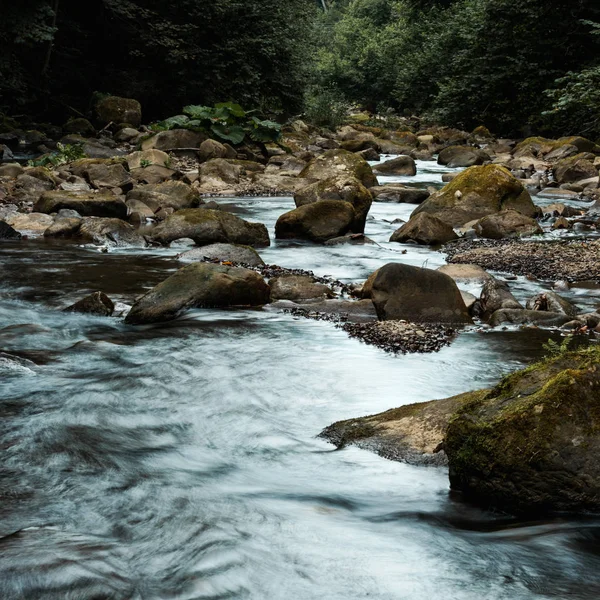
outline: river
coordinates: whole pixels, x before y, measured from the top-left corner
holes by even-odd
[[[298,318],[272,310],[231,311],[197,310],[172,323],[143,327],[125,326],[121,320],[63,313],[57,310],[98,289],[127,303],[177,269],[176,250],[119,249],[103,255],[97,248],[34,240],[0,245],[0,350],[25,357],[20,365],[0,357],[2,479],[0,513],[0,597],[4,600],[152,600],[156,599],[349,600],[434,600],[597,599],[600,595],[600,521],[560,519],[524,523],[474,508],[449,492],[446,469],[407,466],[352,447],[338,451],[315,436],[334,421],[483,387],[541,355],[548,332],[470,328],[437,354],[392,356],[352,339],[331,324]],[[388,243],[395,218],[407,218],[414,206],[375,203],[365,233],[379,245],[325,247],[286,240],[260,252],[266,262],[306,269],[347,281],[361,281],[385,262],[398,261],[434,268],[444,263],[444,255],[429,249]],[[219,201],[240,216],[265,223],[272,236],[277,216],[294,206],[291,198],[249,198]],[[450,170],[421,162],[417,185],[440,185],[440,174]],[[541,285],[520,278],[511,285],[520,299],[533,294]],[[597,290],[573,289],[569,295],[582,305],[598,303]]]

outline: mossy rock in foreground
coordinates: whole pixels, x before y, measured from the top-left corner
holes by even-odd
[[[446,435],[445,448],[449,462],[451,488],[463,491],[466,497],[486,506],[524,515],[537,515],[550,512],[577,511],[600,512],[600,349],[593,347],[579,352],[565,353],[507,377],[496,387],[482,396],[464,404],[450,421]]]

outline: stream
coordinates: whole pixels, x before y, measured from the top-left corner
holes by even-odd
[[[140,327],[125,326],[121,320],[59,312],[91,291],[104,290],[113,300],[129,302],[182,266],[174,256],[186,248],[112,250],[104,255],[96,247],[34,240],[0,244],[0,350],[21,356],[19,364],[0,357],[1,464],[0,543],[0,597],[4,600],[152,600],[156,599],[349,600],[454,600],[597,599],[600,595],[600,520],[567,518],[525,523],[477,509],[449,492],[447,469],[416,467],[388,460],[351,446],[340,451],[315,436],[332,422],[488,386],[543,354],[542,344],[553,334],[542,330],[468,328],[439,353],[392,356],[349,337],[330,323],[307,320],[272,310],[196,310],[171,323]],[[365,232],[377,245],[320,246],[296,241],[274,241],[276,217],[294,207],[292,198],[219,198],[223,208],[268,226],[273,245],[259,252],[266,263],[305,269],[350,282],[364,281],[375,269],[392,260],[435,269],[445,263],[443,254],[426,247],[387,243],[397,218],[407,220],[414,205],[373,203]],[[411,185],[439,187],[446,168],[420,161]],[[598,305],[600,290],[582,286],[565,294],[582,307]],[[518,278],[510,284],[520,301],[548,285]]]

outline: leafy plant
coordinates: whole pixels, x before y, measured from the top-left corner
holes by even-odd
[[[140,162],[140,167],[142,168],[146,168],[152,165],[152,163],[150,160],[146,159],[141,159]]]
[[[542,346],[546,352],[546,356],[551,357],[556,357],[564,354],[569,351],[571,343],[573,339],[573,335],[567,335],[563,341],[559,344],[551,338]]]
[[[171,117],[163,121],[153,124],[150,128],[154,131],[164,131],[174,129],[186,129],[204,132],[219,140],[236,145],[242,144],[247,137],[256,142],[268,143],[279,141],[281,134],[281,125],[271,120],[262,120],[253,114],[256,111],[246,111],[239,104],[231,102],[217,104],[213,107],[198,105],[188,105],[183,108],[183,114]]]
[[[312,86],[305,95],[305,114],[308,121],[315,125],[325,127],[334,130],[343,125],[347,118],[350,105],[336,88]]]
[[[46,154],[36,160],[29,160],[27,165],[36,167],[40,166],[45,167],[55,167],[75,161],[86,157],[86,155],[81,144],[63,144],[59,142],[57,145],[57,150],[54,152]]]

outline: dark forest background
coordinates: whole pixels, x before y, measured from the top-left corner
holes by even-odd
[[[3,3],[0,24],[0,109],[5,115],[57,121],[89,112],[95,94],[107,93],[140,99],[147,121],[178,113],[184,104],[209,104],[230,99],[265,113],[286,116],[303,113],[324,123],[337,111],[352,106],[383,114],[418,114],[434,123],[470,128],[483,124],[496,133],[509,135],[582,133],[591,137],[600,137],[600,3],[594,0],[405,0],[89,0],[24,0]]]

